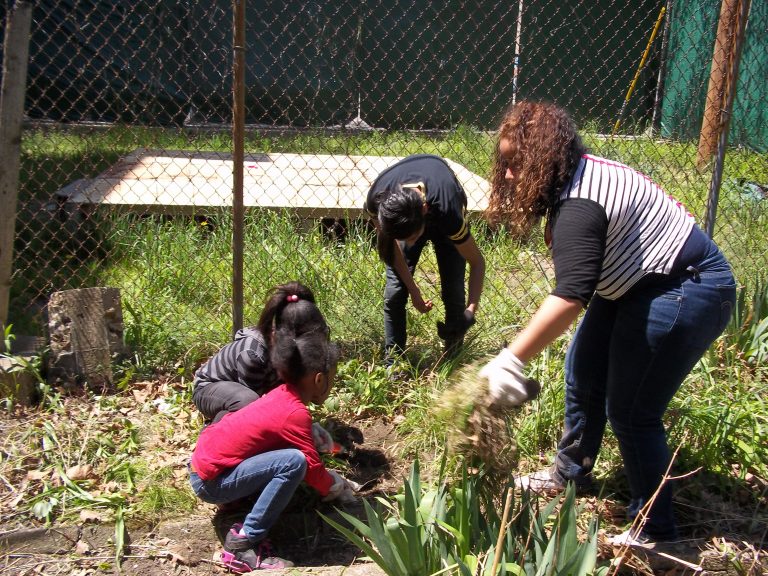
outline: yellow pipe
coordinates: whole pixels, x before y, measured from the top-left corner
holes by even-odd
[[[634,90],[636,84],[640,74],[645,65],[651,47],[662,21],[666,10],[666,6],[662,6],[643,55],[641,59],[640,63],[628,90],[621,108],[620,114],[614,126],[611,136],[613,137],[618,129],[626,107]]]

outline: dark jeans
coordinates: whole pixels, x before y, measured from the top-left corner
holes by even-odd
[[[225,381],[209,382],[202,386],[196,384],[192,396],[193,402],[203,416],[206,421],[218,422],[226,413],[237,411],[260,397],[258,394],[246,386],[237,382]]]
[[[445,236],[433,230],[428,226],[423,235],[412,245],[407,247],[401,242],[407,265],[413,275],[422,252],[427,242],[431,241],[434,249],[441,283],[441,296],[445,310],[445,324],[448,331],[460,329],[463,325],[463,314],[466,307],[465,279],[466,261],[459,253],[454,243]],[[407,340],[406,327],[406,308],[409,298],[406,287],[391,267],[387,265],[384,304],[385,352],[388,359],[393,353],[400,353],[405,349]]]
[[[668,278],[639,287],[615,301],[593,297],[571,343],[566,358],[566,388],[564,433],[559,443],[554,472],[557,479],[584,483],[588,482],[608,421],[617,438],[631,492],[630,513],[636,514],[657,490],[671,460],[662,418],[670,401],[688,374],[728,323],[735,300],[735,281],[727,261],[713,244],[710,253],[696,266],[697,272]],[[658,539],[675,538],[676,531],[672,508],[672,488],[666,483],[657,497],[644,528],[649,535]]]
[[[263,453],[247,458],[235,467],[227,470],[211,481],[203,481],[196,472],[190,472],[190,483],[196,495],[206,502],[216,504],[227,504],[258,493],[259,495],[252,509],[243,522],[243,529],[249,540],[254,543],[263,540],[291,499],[296,489],[305,477],[307,463],[304,454],[296,449],[283,449]]]

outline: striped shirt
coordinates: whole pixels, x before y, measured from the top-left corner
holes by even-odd
[[[262,395],[278,383],[277,375],[271,364],[269,353],[264,337],[257,329],[250,327],[241,329],[237,332],[233,341],[222,348],[195,372],[194,387],[203,386],[212,382],[227,381],[239,383]]]
[[[646,176],[620,163],[589,155],[583,155],[570,184],[560,195],[561,209],[572,199],[590,200],[598,205],[605,215],[606,221],[603,257],[595,290],[602,297],[612,300],[618,299],[643,277],[652,273],[669,274],[694,225],[694,219],[681,203],[675,200]],[[568,242],[563,238],[559,238],[559,243]]]

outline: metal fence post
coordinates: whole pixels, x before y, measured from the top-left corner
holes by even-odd
[[[232,288],[233,308],[233,336],[243,325],[243,274],[244,210],[243,193],[245,100],[244,95],[245,60],[245,0],[235,0],[234,4],[233,73],[234,78],[233,89],[233,284]]]

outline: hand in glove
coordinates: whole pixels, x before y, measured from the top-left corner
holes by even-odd
[[[512,353],[506,346],[501,352],[480,370],[479,376],[488,381],[490,395],[493,403],[503,407],[520,405],[526,401],[535,398],[540,390],[540,384],[535,380],[526,377],[523,371],[525,364]]]
[[[443,340],[452,340],[462,338],[469,329],[476,322],[475,313],[468,309],[463,312],[463,317],[458,326],[456,326],[449,330],[444,322],[440,321],[437,322],[437,328],[438,336]]]
[[[317,423],[312,423],[312,431],[313,439],[316,450],[320,453],[332,453],[334,446],[334,442],[330,433]]]
[[[345,478],[335,471],[330,469],[329,474],[333,477],[334,481],[327,495],[321,501],[326,502],[336,500],[344,505],[356,501],[356,497],[355,493],[360,489],[360,485],[352,481]]]

